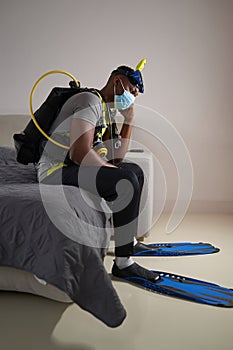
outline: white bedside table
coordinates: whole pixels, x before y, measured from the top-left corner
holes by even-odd
[[[137,148],[131,148],[126,154],[124,160],[126,162],[132,162],[138,164],[142,169],[144,173],[145,179],[144,185],[142,193],[138,226],[138,233],[137,237],[139,238],[144,237],[148,237],[150,229],[152,225],[153,215],[153,202],[154,182],[153,178],[154,174],[153,157],[152,153],[146,150],[141,149]]]

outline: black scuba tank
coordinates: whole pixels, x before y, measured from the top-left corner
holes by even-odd
[[[34,114],[36,120],[43,131],[48,134],[50,129],[52,125],[63,105],[69,98],[78,93],[86,91],[90,91],[93,92],[93,89],[86,88],[82,88],[78,87],[71,82],[70,83],[70,87],[54,87],[42,105],[38,108]],[[14,142],[16,151],[16,158],[18,162],[26,165],[30,163],[36,163],[39,161],[41,154],[40,148],[41,142],[47,140],[41,133],[36,126],[32,119],[30,120],[23,131],[21,133],[17,133],[13,135]]]

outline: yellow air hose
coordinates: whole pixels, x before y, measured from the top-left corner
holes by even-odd
[[[35,83],[31,91],[30,96],[30,114],[33,121],[38,130],[42,133],[41,134],[51,142],[60,147],[65,149],[69,149],[69,147],[58,142],[53,139],[47,134],[44,131],[40,126],[37,121],[34,115],[33,110],[33,97],[35,90],[40,82],[42,80],[47,76],[52,74],[56,74],[58,73],[66,75],[70,77],[75,83],[77,87],[79,87],[79,83],[75,77],[70,73],[62,70],[52,70],[42,75]]]

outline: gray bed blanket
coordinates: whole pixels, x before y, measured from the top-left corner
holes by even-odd
[[[15,267],[32,273],[65,292],[76,303],[82,308],[92,314],[110,327],[118,327],[126,317],[126,312],[112,284],[110,277],[106,271],[103,262],[109,242],[111,232],[110,225],[110,214],[105,202],[92,196],[87,193],[83,196],[79,189],[69,186],[59,186],[39,185],[36,180],[36,174],[34,166],[25,166],[16,162],[14,149],[0,147],[0,265]]]

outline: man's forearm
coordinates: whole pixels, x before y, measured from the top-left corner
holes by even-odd
[[[79,165],[86,166],[95,166],[99,167],[104,166],[114,167],[114,165],[110,164],[103,159],[92,149],[91,148],[88,152],[80,154],[82,152],[75,152],[74,149],[71,153],[70,151],[70,157],[73,162]]]

